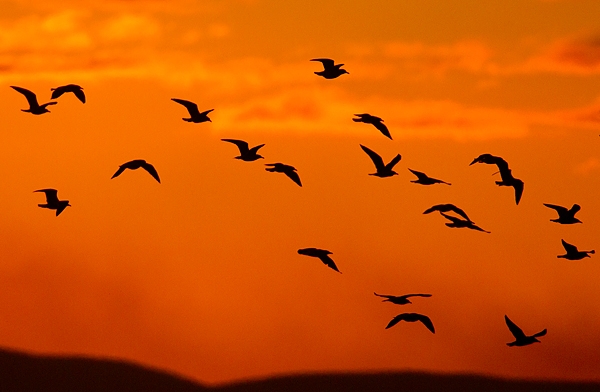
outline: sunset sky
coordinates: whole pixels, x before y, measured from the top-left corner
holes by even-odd
[[[600,253],[580,261],[561,260],[561,238],[585,250],[600,249],[600,3],[596,0],[369,0],[214,0],[210,1],[108,0],[0,0],[0,94],[1,108],[0,157],[1,197],[0,224],[0,346],[44,354],[70,354],[127,359],[209,383],[300,372],[411,370],[478,373],[512,377],[600,380]],[[8,86],[20,86],[36,92],[41,103],[50,100],[50,88],[70,83],[82,85],[88,99],[85,106],[69,93],[41,117],[25,113],[26,99]],[[483,152],[503,157],[526,187],[518,207],[511,188],[494,185],[496,166],[468,164]],[[423,215],[423,210],[440,203],[454,203],[491,234],[443,226],[446,220],[437,214]],[[399,153],[398,176],[382,179],[367,175],[375,170],[359,143],[379,152],[386,162]],[[548,328],[542,343],[524,347],[506,347],[513,338],[504,322],[505,313],[529,335]],[[581,205],[582,226],[550,223],[558,215],[542,204]],[[53,188],[73,205],[57,217],[36,205],[45,202],[39,188]],[[212,123],[192,124],[181,120],[188,112],[170,98],[186,99],[211,112]],[[386,331],[387,322],[401,312],[424,313],[434,321],[436,335],[416,323],[401,323]],[[262,148],[263,161],[241,162],[236,148],[220,138],[243,139]],[[121,163],[143,158],[157,167],[161,185],[139,169],[110,179]],[[323,69],[315,57],[329,57],[344,65],[349,74],[328,81],[312,73]],[[305,246],[329,249],[342,274],[296,252]],[[354,113],[369,113],[383,118],[395,140],[386,139],[373,126],[351,122]],[[264,163],[282,162],[296,167],[304,185],[300,188],[282,174],[265,172]],[[381,302],[374,294],[432,293],[403,307]],[[409,167],[449,182],[453,185],[415,185]]]

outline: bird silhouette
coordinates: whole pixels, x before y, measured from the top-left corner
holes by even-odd
[[[532,344],[536,342],[541,342],[537,338],[546,335],[548,329],[545,329],[533,335],[528,336],[513,322],[505,314],[505,321],[510,331],[514,337],[516,341],[506,344],[511,347],[514,346],[524,346]]]
[[[467,228],[487,233],[492,233],[490,232],[485,230],[476,225],[471,221],[467,220],[463,220],[459,218],[448,215],[442,212],[439,213],[447,219],[451,221],[451,223],[446,223],[444,224],[448,227],[455,228]]]
[[[399,305],[412,304],[412,302],[407,298],[412,297],[430,297],[433,295],[429,294],[409,294],[400,296],[388,295],[383,295],[377,294],[375,291],[374,295],[379,297],[386,298],[381,302],[391,302],[391,303]]]
[[[582,208],[578,204],[574,204],[570,209],[561,206],[550,204],[543,203],[543,205],[547,207],[555,210],[559,215],[558,219],[552,219],[549,221],[556,222],[562,224],[568,224],[583,223],[579,219],[575,218],[575,214]]]
[[[86,98],[82,87],[78,85],[72,84],[67,84],[69,85],[60,86],[56,88],[51,88],[52,93],[51,98],[56,99],[65,93],[72,92],[82,103],[86,104]]]
[[[350,74],[345,70],[340,68],[345,64],[334,64],[334,60],[326,58],[318,58],[316,59],[312,59],[309,61],[317,61],[322,63],[324,70],[322,71],[314,72],[315,74],[323,77],[327,79],[334,79],[344,74]]]
[[[325,249],[312,248],[304,248],[297,251],[300,255],[310,256],[311,257],[315,257],[321,260],[325,265],[334,270],[341,273],[333,260],[328,256],[333,253]]]
[[[190,101],[184,100],[182,99],[172,98],[172,102],[173,101],[182,105],[189,111],[190,118],[182,118],[183,121],[190,122],[198,123],[207,122],[212,122],[212,120],[208,117],[208,113],[212,112],[215,109],[211,109],[203,112],[199,112],[198,105]]]
[[[434,326],[430,318],[424,315],[416,313],[403,313],[394,317],[388,324],[385,329],[389,329],[401,321],[414,322],[418,321],[424,324],[431,332],[435,334]]]
[[[596,253],[594,250],[588,251],[579,251],[577,247],[564,241],[564,239],[560,239],[564,248],[567,253],[564,255],[558,255],[557,258],[564,258],[570,260],[580,260],[586,257],[592,257],[588,255]]]
[[[417,176],[417,180],[412,180],[411,182],[424,185],[431,185],[441,183],[439,184],[444,184],[451,185],[451,184],[441,180],[429,177],[425,173],[413,170],[409,168],[408,170],[410,171]]]
[[[501,181],[494,182],[499,186],[509,186],[514,187],[516,204],[518,205],[521,199],[523,192],[524,188],[524,184],[521,180],[516,178],[512,175],[512,171],[510,170],[507,162],[503,158],[491,155],[492,154],[483,154],[471,161],[470,165],[477,163],[493,164],[497,165],[501,177]]]
[[[69,204],[69,200],[59,200],[57,196],[57,189],[40,189],[33,192],[44,192],[46,199],[46,204],[38,204],[39,207],[44,208],[56,210],[56,216],[59,216],[66,207],[71,205]]]
[[[115,172],[111,179],[117,177],[127,169],[135,170],[141,168],[147,171],[156,181],[161,182],[158,174],[154,166],[141,159],[136,159],[138,160],[133,160],[120,165],[119,169]]]
[[[31,91],[21,87],[15,86],[9,86],[18,92],[24,95],[27,100],[29,105],[29,109],[20,109],[24,112],[27,112],[35,115],[39,115],[51,112],[47,108],[47,106],[54,105],[58,102],[49,102],[39,105],[37,99],[36,94]]]
[[[383,122],[384,120],[378,117],[366,113],[362,114],[355,114],[353,115],[359,117],[351,119],[355,122],[361,122],[374,125],[376,129],[378,129],[381,133],[387,137],[392,140],[391,135],[387,127]]]
[[[281,163],[275,163],[271,164],[265,164],[265,166],[270,166],[265,169],[266,171],[283,173],[287,176],[298,185],[302,188],[302,184],[299,176],[296,171],[296,169],[292,166]]]
[[[454,212],[459,215],[466,219],[468,221],[474,223],[467,215],[462,209],[452,204],[437,204],[424,211],[423,214],[428,214],[432,212],[437,211],[441,213],[444,212]]]
[[[258,150],[266,144],[261,144],[254,147],[250,150],[248,143],[244,141],[235,139],[220,139],[223,141],[235,144],[238,147],[240,154],[239,156],[235,157],[235,159],[239,159],[245,161],[254,161],[265,157],[257,154]]]
[[[366,152],[373,162],[376,168],[376,173],[368,174],[375,176],[383,178],[399,174],[393,171],[393,167],[401,160],[401,155],[397,154],[386,166],[381,157],[376,153],[370,149],[362,145],[359,146]]]

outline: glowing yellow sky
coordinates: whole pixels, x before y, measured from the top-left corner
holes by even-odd
[[[489,373],[512,377],[597,378],[600,373],[600,301],[598,256],[576,262],[559,259],[561,237],[583,249],[598,248],[600,172],[600,32],[597,25],[598,1],[250,1],[140,1],[0,2],[0,100],[3,104],[0,161],[3,207],[0,222],[0,345],[44,353],[73,353],[134,360],[208,382],[301,371],[412,369]],[[83,105],[67,94],[43,116],[21,113],[27,102],[8,86],[24,86],[46,101],[52,87],[71,82],[83,85],[89,101]],[[511,189],[495,187],[490,165],[467,165],[482,152],[502,156],[526,186],[522,202],[515,207]],[[437,203],[455,203],[490,234],[446,228],[442,217],[421,213]],[[400,152],[397,178],[372,178],[373,166],[358,144],[367,145],[387,159]],[[541,344],[522,348],[505,347],[512,337],[502,319],[505,313],[528,333],[549,329]],[[253,145],[264,143],[264,161],[249,163],[233,160],[237,150],[220,138],[243,138]],[[556,214],[541,203],[580,204],[582,225],[562,226],[549,222]],[[73,205],[59,217],[36,207],[44,198],[33,189],[54,188]],[[420,325],[402,324],[385,331],[386,322],[402,311],[429,314],[437,328],[434,336]],[[185,109],[169,100],[174,97],[192,100],[203,110],[214,108],[211,124],[184,123]],[[157,166],[162,185],[140,170],[109,179],[120,164],[139,157]],[[333,57],[351,73],[332,81],[314,75],[321,65],[307,60],[317,57]],[[394,294],[429,292],[434,296],[403,307],[382,304],[372,291]],[[343,275],[295,252],[304,246],[330,249]],[[367,112],[384,118],[395,140],[389,141],[370,126],[351,122],[352,114]],[[283,175],[264,172],[263,163],[282,162],[296,166],[305,186],[299,188]],[[412,183],[409,167],[451,182],[452,186],[423,187]]]

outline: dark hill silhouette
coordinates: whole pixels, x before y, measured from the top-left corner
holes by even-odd
[[[597,392],[600,388],[600,382],[564,382],[511,380],[482,376],[469,375],[435,374],[411,372],[359,373],[318,374],[282,376],[259,380],[245,381],[216,386],[205,386],[168,373],[121,361],[63,356],[40,356],[0,349],[0,391],[5,392],[186,392],[303,392],[311,391],[328,392],[400,392],[409,391],[430,392],[434,391],[455,392],[571,392]]]

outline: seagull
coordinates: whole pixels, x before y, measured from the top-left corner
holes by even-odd
[[[29,109],[22,109],[23,112],[31,113],[35,115],[39,115],[51,112],[47,108],[47,106],[54,105],[58,102],[50,102],[39,105],[37,99],[36,94],[31,91],[21,87],[15,86],[9,86],[18,92],[24,95],[27,100],[29,105]]]
[[[316,59],[312,59],[309,61],[316,61],[321,62],[324,68],[324,71],[314,72],[314,73],[327,79],[334,79],[344,74],[350,74],[345,70],[340,68],[345,64],[334,64],[334,60],[325,58],[318,58]]]
[[[435,330],[432,322],[429,317],[421,314],[415,313],[403,313],[394,317],[388,324],[385,329],[389,329],[401,321],[414,322],[419,321],[423,323],[431,332],[435,334]]]
[[[474,223],[471,220],[463,210],[459,208],[452,204],[439,204],[431,207],[422,213],[424,214],[428,214],[435,211],[439,211],[440,213],[444,212],[448,212],[452,211],[466,219],[468,221]]]
[[[182,118],[184,121],[189,122],[199,123],[206,122],[212,122],[210,118],[208,117],[208,113],[212,112],[215,109],[211,109],[200,113],[197,104],[183,99],[172,98],[172,101],[176,102],[186,107],[189,113],[190,118]]]
[[[335,263],[329,256],[332,252],[323,249],[313,248],[304,248],[298,250],[298,253],[302,255],[319,258],[325,265],[334,270],[341,273],[337,267]]]
[[[378,297],[387,298],[382,301],[383,302],[390,302],[394,304],[401,305],[409,304],[413,303],[407,298],[412,297],[430,297],[433,295],[429,294],[409,294],[400,296],[386,295],[382,295],[375,293],[373,294]]]
[[[82,87],[78,85],[72,84],[67,84],[69,85],[60,86],[56,88],[51,88],[52,93],[51,98],[56,99],[65,93],[71,92],[83,103],[85,104],[86,98]]]
[[[570,209],[561,206],[550,204],[543,203],[543,205],[547,207],[555,210],[559,215],[559,219],[552,219],[549,221],[556,222],[562,224],[566,224],[583,223],[579,219],[575,218],[575,214],[582,208],[578,204],[574,204]]]
[[[366,113],[362,114],[355,114],[353,115],[359,117],[351,119],[355,122],[361,122],[374,125],[380,132],[391,140],[392,138],[390,133],[387,127],[383,122],[384,120],[378,117]]]
[[[431,185],[440,183],[443,184],[451,185],[451,184],[441,180],[429,177],[425,174],[425,173],[413,170],[409,168],[408,170],[414,174],[419,178],[416,180],[412,180],[411,182],[424,185]]]
[[[127,169],[135,170],[141,168],[145,170],[155,179],[160,183],[160,179],[158,174],[154,166],[141,159],[136,159],[138,160],[133,160],[120,165],[119,169],[115,173],[110,179],[117,177]]]
[[[40,189],[33,192],[44,192],[46,197],[46,204],[38,204],[39,207],[44,208],[56,210],[56,216],[59,216],[64,209],[68,206],[71,206],[68,200],[59,200],[57,196],[57,189]]]
[[[561,240],[562,244],[567,253],[564,255],[558,255],[557,258],[564,258],[570,260],[580,260],[586,257],[592,257],[588,255],[596,253],[594,250],[588,251],[579,251],[577,247],[573,245],[568,243],[562,239]]]
[[[281,163],[275,163],[271,164],[265,164],[265,166],[270,166],[265,169],[266,171],[283,173],[287,176],[298,185],[302,187],[301,181],[299,176],[296,171],[296,169],[292,166]]]
[[[451,221],[451,223],[445,223],[446,226],[453,228],[467,228],[487,233],[492,233],[490,232],[485,230],[476,225],[471,221],[467,220],[462,220],[462,219],[445,214],[442,212],[440,212],[442,216]]]
[[[266,144],[261,144],[256,146],[251,149],[249,149],[248,143],[244,141],[240,140],[232,139],[220,139],[223,141],[235,144],[238,148],[240,152],[240,156],[235,157],[235,159],[239,159],[245,161],[254,161],[258,159],[265,158],[258,154],[257,155],[258,150]]]
[[[376,168],[376,173],[368,174],[382,178],[391,176],[399,174],[393,171],[393,167],[401,160],[401,155],[397,154],[387,165],[384,164],[382,158],[376,153],[370,149],[360,144],[360,146],[369,156],[373,162]]]
[[[518,205],[521,198],[524,189],[524,185],[523,181],[514,177],[513,176],[507,162],[503,158],[491,155],[492,154],[483,154],[471,161],[470,165],[477,163],[494,164],[498,166],[499,172],[501,176],[501,181],[494,182],[499,186],[510,186],[514,188],[515,192],[515,196],[516,204]]]
[[[505,321],[510,331],[514,337],[516,341],[506,344],[510,347],[515,346],[524,346],[532,344],[536,342],[540,342],[537,337],[545,336],[547,332],[547,328],[533,335],[529,336],[525,335],[523,331],[513,322],[505,314]]]

